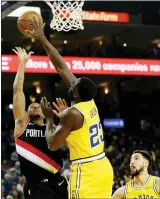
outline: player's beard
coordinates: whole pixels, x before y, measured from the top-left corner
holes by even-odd
[[[140,166],[142,167],[138,170],[137,169],[133,172],[131,172],[132,177],[138,176],[144,169],[144,166]]]

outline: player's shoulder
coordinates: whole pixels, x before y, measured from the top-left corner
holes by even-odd
[[[26,127],[29,121],[29,117],[27,113],[24,117],[16,119],[15,122],[14,137],[16,138],[20,133],[20,132],[24,131],[25,127]]]
[[[158,179],[160,179],[160,177],[154,175],[150,175],[151,177],[157,180]]]
[[[112,196],[113,199],[124,199],[125,197],[125,190],[126,186],[121,186],[123,187],[118,188],[114,193]]]
[[[84,120],[84,118],[82,114],[74,107],[70,107],[68,108],[64,111],[63,112],[60,118],[61,124],[69,126],[68,125],[74,130],[77,130],[81,128],[83,124]]]
[[[160,177],[155,176],[155,183],[159,185],[160,188]]]
[[[70,107],[66,109],[65,109],[62,114],[62,117],[69,116],[73,117],[74,116],[75,117],[80,115],[80,114],[79,110],[74,107]]]
[[[160,177],[154,176],[156,177],[156,181],[160,182]]]
[[[151,179],[155,182],[153,183],[157,183],[160,182],[160,177],[152,175],[149,176],[151,176],[150,180]]]
[[[73,120],[74,122],[76,118],[76,121],[79,117],[79,114],[77,110],[76,110],[72,107],[68,107],[70,108],[65,109],[62,113],[60,117],[61,123],[68,123],[72,124],[73,122]],[[73,119],[74,117],[74,120]]]
[[[157,196],[160,196],[160,177],[154,176],[154,188],[155,192],[159,195]]]
[[[19,118],[15,119],[15,127],[24,128],[22,127],[26,126],[27,121],[28,123],[29,118],[28,114],[25,114],[24,117]]]

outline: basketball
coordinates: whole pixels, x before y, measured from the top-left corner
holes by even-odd
[[[28,11],[26,12],[18,18],[17,25],[20,32],[25,35],[28,34],[24,31],[28,30],[32,31],[33,29],[33,27],[30,21],[30,19],[34,17],[36,21],[40,22],[39,21],[43,24],[43,20],[41,16],[37,13],[33,11]]]

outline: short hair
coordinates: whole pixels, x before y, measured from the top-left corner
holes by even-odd
[[[78,85],[78,93],[82,101],[89,101],[91,100],[96,96],[97,92],[97,87],[95,83],[89,79],[84,77],[82,77],[79,84]]]
[[[133,153],[133,154],[138,153],[139,153],[145,158],[149,161],[149,166],[151,166],[153,162],[152,156],[149,154],[150,153],[144,150],[135,150]]]

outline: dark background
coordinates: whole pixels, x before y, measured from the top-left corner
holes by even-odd
[[[45,2],[34,2],[26,3],[26,6],[40,6],[42,16],[46,24],[45,33],[47,37],[51,42],[59,51],[63,56],[77,56],[125,58],[145,58],[160,59],[160,9],[160,2],[109,2],[101,1],[95,2],[89,1],[85,2],[83,10],[95,10],[115,12],[127,12],[130,16],[130,24],[125,24],[90,22],[84,22],[84,31],[58,32],[50,29],[49,25],[52,18],[52,12]],[[98,87],[98,93],[96,97],[96,102],[102,119],[108,117],[114,118],[118,116],[125,119],[125,128],[128,133],[142,137],[146,136],[150,139],[156,139],[160,134],[160,108],[159,104],[160,96],[160,81],[159,77],[110,76],[91,75],[87,76],[97,83]],[[30,102],[30,95],[36,97],[36,101],[40,101],[41,96],[46,95],[51,102],[57,97],[62,97],[69,101],[67,94],[67,90],[61,79],[57,74],[53,75],[34,74],[26,74],[24,88],[27,101],[27,106]],[[18,31],[16,23],[17,17],[5,17],[2,21],[2,54],[13,54],[12,49],[16,46],[20,46],[25,47],[28,51],[33,50],[36,55],[47,55],[42,47],[37,43],[25,37]],[[12,87],[15,74],[6,74],[2,73],[2,110],[4,125],[9,120],[13,121],[13,117],[11,111],[7,109],[8,105],[12,103]],[[150,123],[145,133],[141,128],[141,120],[145,120]],[[39,82],[42,92],[36,95],[36,86],[32,86],[35,82]],[[107,85],[110,91],[107,95],[104,91]],[[124,42],[128,44],[125,48],[123,45]],[[64,44],[64,40],[67,40],[67,44]],[[16,4],[12,2],[15,6]],[[101,40],[101,45],[99,44]]]
[[[98,86],[98,91],[95,99],[99,112],[102,123],[104,118],[124,118],[125,124],[125,129],[104,129],[105,137],[105,151],[107,156],[111,162],[115,172],[113,191],[127,182],[126,176],[131,177],[129,174],[129,167],[130,156],[135,149],[145,149],[149,151],[154,159],[153,174],[159,176],[160,166],[160,77],[125,76],[89,75],[87,77],[92,79]],[[48,6],[43,2],[38,2],[22,3],[28,6],[40,6],[43,19],[46,23],[45,34],[50,41],[63,56],[69,56],[123,58],[132,58],[155,59],[160,60],[160,2],[104,2],[99,1],[95,2],[87,1],[82,9],[87,10],[96,10],[116,12],[127,12],[130,16],[130,24],[125,24],[90,22],[84,22],[84,31],[71,31],[67,33],[54,31],[50,29],[49,25],[52,18],[52,13]],[[9,194],[14,195],[13,191],[13,180],[9,182],[9,189],[4,175],[10,173],[9,169],[12,167],[16,168],[17,175],[14,179],[14,183],[18,183],[18,175],[20,175],[20,171],[15,164],[17,161],[13,136],[14,123],[12,111],[9,107],[13,99],[13,85],[15,74],[1,73],[2,101],[1,105],[2,111],[2,161],[2,183],[3,181],[2,192],[3,198]],[[69,105],[70,102],[68,98],[67,89],[58,74],[25,74],[24,92],[26,97],[27,108],[31,101],[31,96],[36,98],[36,102],[40,102],[41,96],[46,96],[50,101],[54,101],[56,97],[61,97],[66,99]],[[16,46],[20,46],[24,48],[28,51],[34,51],[36,55],[47,55],[42,47],[34,41],[24,37],[17,29],[17,18],[11,17],[5,17],[2,21],[2,36],[1,40],[2,48],[2,54],[13,54],[12,49]],[[3,13],[8,12],[18,6],[18,2],[13,2]],[[36,93],[37,84],[41,89],[41,93]],[[104,93],[106,88],[109,90],[108,94]],[[67,40],[67,44],[64,44],[64,40]],[[126,48],[122,45],[126,43]],[[15,195],[13,199],[17,199]],[[81,75],[76,76],[81,78]],[[58,124],[58,119],[55,123]]]

